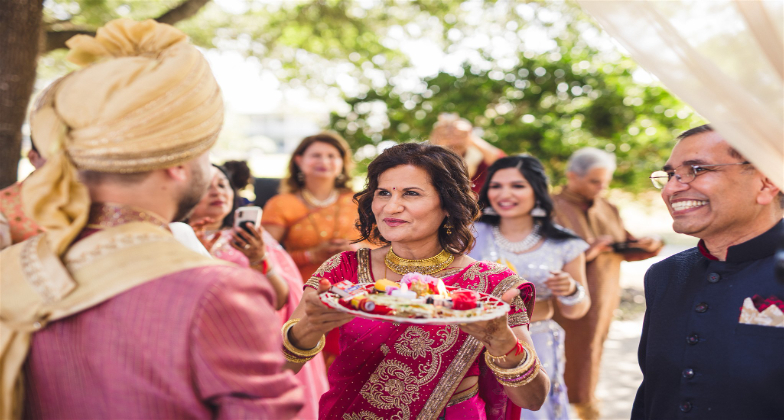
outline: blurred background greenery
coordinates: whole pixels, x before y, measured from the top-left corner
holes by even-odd
[[[556,185],[561,182],[567,157],[579,147],[594,146],[617,154],[619,164],[613,186],[634,193],[649,189],[648,174],[662,165],[678,132],[701,123],[702,119],[638,67],[573,1],[411,0],[187,0],[183,1],[45,0],[43,21],[47,36],[38,66],[38,89],[73,67],[64,62],[66,34],[91,32],[107,21],[117,17],[173,19],[172,14],[191,8],[174,23],[207,51],[238,54],[274,79],[281,93],[301,91],[306,99],[323,104],[312,128],[332,129],[342,133],[354,149],[360,178],[368,162],[386,147],[397,142],[426,140],[440,112],[454,112],[472,122],[479,136],[510,154],[526,152],[542,159]],[[232,102],[228,97],[227,127],[217,150],[233,150],[231,157],[253,160],[257,147],[277,156],[290,152],[292,142],[281,141],[270,147],[255,145],[244,131],[232,126]],[[296,98],[286,112],[297,113]],[[241,148],[248,156],[236,155]]]

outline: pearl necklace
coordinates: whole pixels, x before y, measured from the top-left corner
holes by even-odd
[[[337,191],[333,189],[329,196],[325,200],[320,200],[317,198],[309,191],[305,188],[301,189],[301,194],[304,200],[314,207],[324,208],[329,206],[333,204],[337,201],[339,195]]]
[[[515,242],[510,241],[502,235],[498,226],[493,226],[493,234],[496,244],[501,248],[507,251],[517,254],[525,252],[534,246],[540,241],[541,237],[540,233],[541,225],[537,223],[530,234],[521,241]]]

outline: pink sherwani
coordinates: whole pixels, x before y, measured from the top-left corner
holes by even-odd
[[[265,229],[261,234],[269,261],[287,283],[289,287],[288,302],[277,313],[280,318],[280,325],[289,320],[302,298],[303,293],[302,286],[303,282],[298,268],[290,256],[282,247]],[[294,377],[302,384],[305,400],[305,404],[296,419],[303,420],[316,420],[318,416],[318,407],[321,396],[328,391],[329,387],[327,380],[324,359],[319,355],[304,365]],[[231,230],[222,230],[223,237],[217,241],[212,251],[215,257],[232,262],[242,267],[249,267],[249,260],[244,254],[230,246]]]
[[[290,371],[284,371],[278,320],[272,306],[274,295],[263,276],[250,270],[228,266],[209,266],[182,271],[147,282],[78,314],[52,323],[33,335],[31,348],[25,367],[25,418],[89,419],[285,419],[294,417],[302,406],[302,392]]]

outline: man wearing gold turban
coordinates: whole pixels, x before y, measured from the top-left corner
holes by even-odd
[[[291,418],[302,407],[302,393],[290,372],[284,371],[272,291],[263,275],[199,255],[179,244],[168,229],[168,223],[183,218],[199,201],[207,186],[209,166],[207,152],[217,139],[224,115],[220,91],[203,56],[173,27],[151,21],[116,20],[99,29],[95,37],[77,36],[68,41],[70,61],[85,67],[56,81],[39,99],[31,116],[32,132],[47,163],[24,182],[22,198],[25,211],[46,232],[0,252],[0,336],[2,392],[0,396],[0,418],[174,418]]]

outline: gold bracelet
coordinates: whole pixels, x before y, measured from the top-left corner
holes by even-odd
[[[529,371],[534,364],[536,359],[535,352],[527,342],[521,341],[522,346],[525,350],[525,356],[518,366],[511,368],[502,368],[496,365],[494,361],[487,351],[485,354],[485,360],[487,365],[494,373],[497,378],[504,379],[515,379]]]
[[[284,324],[281,329],[284,349],[291,353],[292,356],[309,360],[322,351],[325,345],[325,337],[323,334],[318,344],[314,349],[304,350],[300,349],[291,344],[288,338],[289,331],[294,325],[300,321],[300,319],[291,319]]]
[[[488,350],[486,351],[486,355],[492,359],[495,364],[499,361],[504,363],[506,359],[506,355],[517,349],[517,343],[521,341],[518,338],[515,344],[515,345],[510,351],[503,355],[499,356],[494,356],[488,352],[490,351]]]
[[[496,378],[499,383],[504,386],[511,387],[520,387],[528,384],[534,380],[542,369],[537,357],[535,359],[535,364],[533,368],[533,372],[527,376],[521,378],[517,380],[503,380]]]
[[[284,348],[283,350],[283,354],[286,359],[287,360],[294,363],[300,364],[304,364],[311,360],[312,358],[313,357],[307,358],[301,358],[296,356],[292,354]]]

